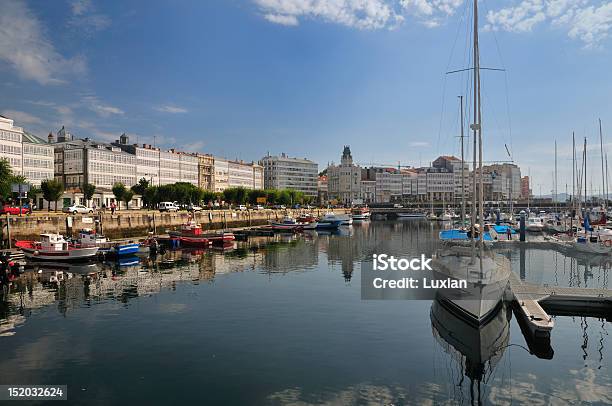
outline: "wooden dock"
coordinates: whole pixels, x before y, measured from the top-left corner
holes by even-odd
[[[576,315],[602,317],[608,319],[612,319],[612,289],[586,288],[562,287],[543,285],[536,285],[520,280],[516,274],[511,273],[510,282],[511,291],[514,299],[517,303],[518,314],[525,322],[534,339],[549,338],[554,325],[551,315]]]

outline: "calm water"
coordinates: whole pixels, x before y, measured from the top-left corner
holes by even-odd
[[[359,262],[381,248],[404,256],[434,250],[437,230],[427,222],[371,222],[353,226],[336,235],[258,238],[225,252],[172,252],[156,260],[130,266],[77,266],[64,270],[64,281],[54,282],[58,270],[45,267],[24,273],[3,299],[0,328],[2,349],[0,384],[67,384],[70,404],[305,404],[467,404],[471,403],[520,404],[612,403],[610,323],[593,317],[556,317],[551,345],[538,356],[530,354],[517,321],[509,310],[502,308],[487,332],[473,331],[432,301],[361,301]],[[550,250],[506,250],[516,272],[531,281],[563,286],[607,287],[611,264],[595,258],[571,258]]]

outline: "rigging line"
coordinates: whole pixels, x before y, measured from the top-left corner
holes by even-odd
[[[509,129],[509,134],[511,150],[512,150],[512,121],[510,111],[509,89],[508,82],[508,76],[506,68],[507,66],[504,60],[501,50],[497,35],[495,30],[491,30],[494,40],[501,65],[503,69],[504,74],[506,107],[506,111]],[[483,8],[487,10],[487,14],[491,12],[490,8],[488,6],[487,2],[483,2],[484,4]]]

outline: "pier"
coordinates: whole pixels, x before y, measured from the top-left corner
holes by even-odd
[[[586,316],[604,318],[608,321],[612,320],[612,289],[585,288],[549,286],[545,285],[541,286],[522,281],[516,274],[512,273],[509,282],[512,298],[517,304],[517,317],[521,318],[527,326],[533,339],[549,339],[554,326],[554,321],[551,316],[557,315],[572,316]]]

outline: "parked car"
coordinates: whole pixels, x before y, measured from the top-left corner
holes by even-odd
[[[237,205],[237,210],[242,211],[248,210],[246,209],[248,208],[244,205],[239,205],[238,207]]]
[[[397,203],[393,205],[393,208],[403,208],[403,205],[399,204],[397,204]]]
[[[20,213],[20,207],[13,206],[9,205],[4,205],[4,206],[0,208],[0,214],[4,214],[19,215]],[[30,214],[32,209],[27,206],[22,206],[21,209],[21,213],[24,214]]]
[[[91,208],[81,204],[73,204],[73,205],[66,207],[65,207],[61,210],[66,213],[79,214],[93,213],[94,212],[93,208]]]
[[[274,205],[273,208],[276,209],[284,209],[286,208],[285,205]]]
[[[172,212],[176,212],[180,209],[179,208],[177,204],[173,202],[159,202],[158,207],[159,211],[164,212],[162,211]]]
[[[187,210],[191,212],[198,212],[203,210],[203,208],[199,206],[191,204],[189,206],[188,204]]]
[[[264,206],[262,205],[258,204],[253,206],[253,210],[264,210]]]

